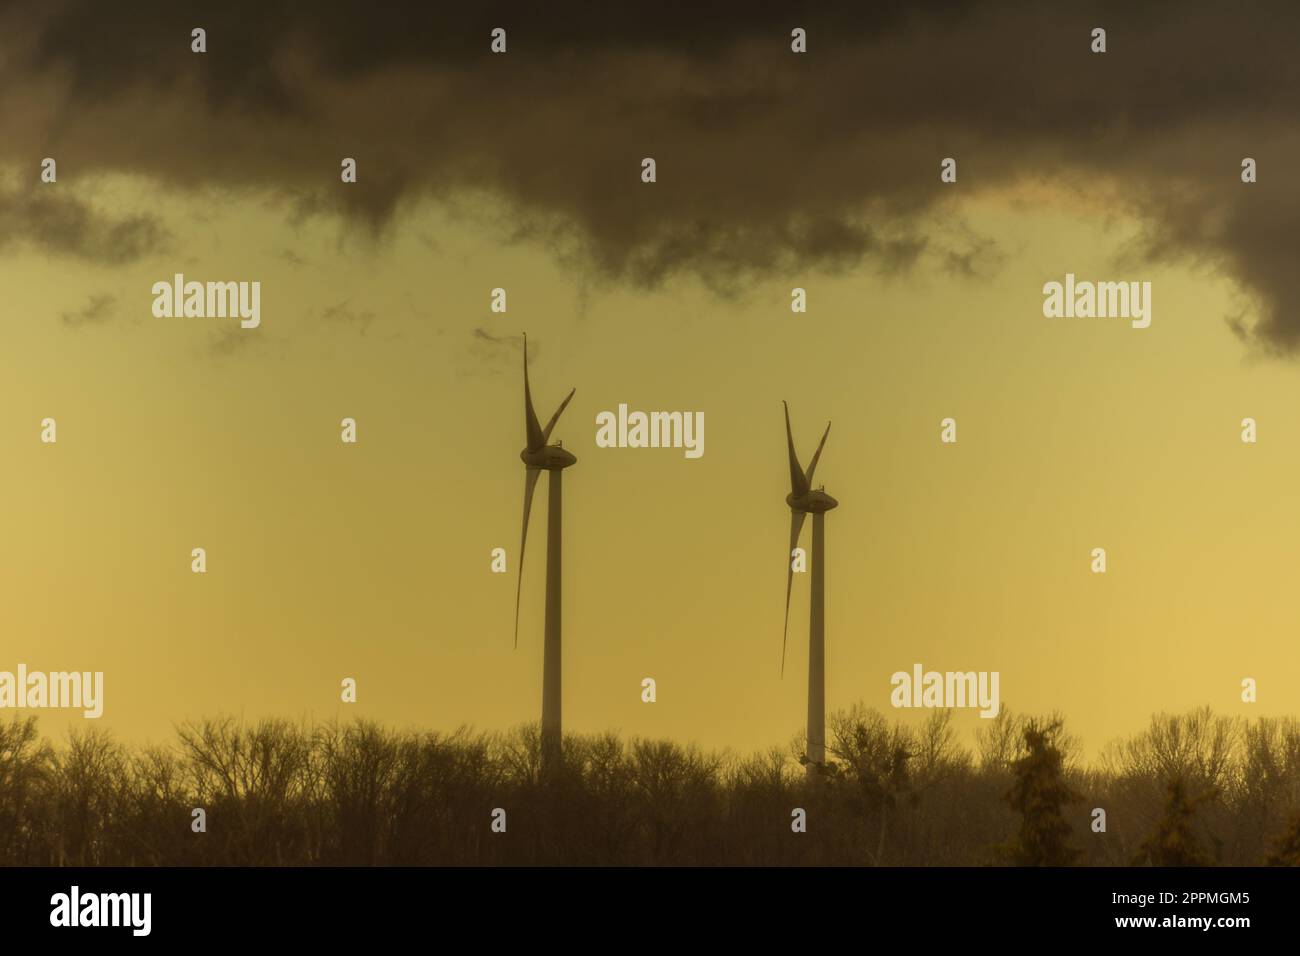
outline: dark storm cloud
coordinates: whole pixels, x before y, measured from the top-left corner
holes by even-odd
[[[1300,218],[1300,124],[1293,118],[1300,87],[1295,44],[1300,8],[1283,2],[1237,7],[1217,3],[932,5],[914,13],[905,3],[561,3],[529,5],[223,3],[219,5],[61,3],[44,13],[0,14],[0,114],[7,118],[0,160],[30,165],[34,154],[75,156],[78,168],[142,173],[170,186],[252,187],[274,192],[290,218],[342,213],[381,234],[405,202],[424,197],[460,202],[480,191],[509,203],[514,239],[536,242],[600,278],[650,287],[685,273],[728,295],[753,276],[869,268],[898,273],[926,255],[956,275],[984,276],[1004,255],[970,224],[965,235],[944,226],[953,198],[1036,178],[1143,218],[1143,242],[1127,251],[1135,261],[1193,261],[1235,279],[1255,308],[1240,334],[1269,350],[1293,354],[1300,345],[1300,273],[1289,260]],[[958,185],[940,185],[937,162],[947,155],[959,159]],[[1238,178],[1243,155],[1260,160],[1261,182],[1245,187]],[[510,31],[507,56],[488,53],[488,32],[497,25]],[[189,31],[200,24],[208,30],[208,54],[189,53]],[[359,184],[338,183],[342,156],[358,158]],[[1095,25],[1107,28],[1109,53],[1092,55],[1088,36]],[[788,52],[793,26],[808,29],[809,54]],[[0,223],[5,236],[42,227],[25,216]],[[640,160],[657,159],[658,183],[640,183]],[[78,241],[55,224],[62,242]]]
[[[29,48],[30,62],[38,68],[67,68],[80,96],[114,95],[139,84],[165,84],[194,76],[188,37],[195,26],[206,29],[211,56],[199,78],[212,103],[286,112],[307,106],[275,71],[275,57],[289,46],[300,44],[311,49],[329,74],[353,77],[378,68],[404,65],[458,67],[481,64],[490,30],[501,26],[513,34],[512,56],[558,62],[598,50],[624,52],[672,50],[704,58],[743,38],[759,38],[785,50],[790,26],[803,25],[847,38],[889,28],[910,16],[905,0],[836,7],[816,0],[732,0],[707,3],[685,0],[639,4],[608,3],[601,0],[558,0],[549,4],[392,2],[383,4],[318,0],[308,7],[292,0],[235,0],[218,4],[185,3],[174,0],[139,0],[124,8],[92,0],[52,3]],[[960,10],[969,3],[931,3],[931,12]]]

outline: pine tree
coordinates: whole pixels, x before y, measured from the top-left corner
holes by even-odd
[[[1156,866],[1208,866],[1212,862],[1202,848],[1194,832],[1193,819],[1198,799],[1191,797],[1181,776],[1175,776],[1168,781],[1166,803],[1163,816],[1158,822],[1155,829],[1140,846],[1137,863],[1147,862]]]
[[[1015,782],[1004,798],[1023,816],[1017,837],[1009,848],[1012,861],[1022,866],[1065,866],[1076,862],[1079,852],[1068,843],[1071,828],[1064,816],[1064,807],[1081,799],[1064,779],[1063,756],[1057,741],[1063,725],[1059,719],[1044,723],[1032,719],[1024,726],[1022,754],[1011,764]]]

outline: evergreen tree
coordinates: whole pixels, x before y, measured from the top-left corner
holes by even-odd
[[[1193,828],[1193,819],[1198,799],[1191,797],[1181,776],[1174,776],[1168,781],[1166,802],[1163,815],[1155,829],[1140,846],[1137,863],[1146,862],[1156,866],[1206,866],[1213,863],[1200,845]]]
[[[1044,723],[1034,720],[1027,721],[1023,731],[1023,748],[1020,756],[1012,764],[1014,783],[1005,798],[1022,817],[1017,839],[1008,848],[1014,863],[1026,866],[1061,866],[1073,864],[1080,854],[1068,842],[1071,827],[1064,817],[1064,807],[1081,799],[1064,778],[1064,760],[1058,741],[1062,723],[1059,719]]]

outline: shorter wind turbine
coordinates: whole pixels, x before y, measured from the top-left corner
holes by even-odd
[[[576,463],[577,458],[558,443],[548,444],[551,432],[576,391],[572,389],[542,429],[533,406],[529,385],[526,334],[524,340],[524,382],[526,446],[519,456],[526,466],[526,475],[516,603],[515,644],[517,649],[519,613],[524,556],[533,494],[541,471],[549,471],[544,654],[541,727],[542,769],[544,776],[559,765],[562,737],[561,712],[561,595],[562,533],[562,470]]]
[[[825,653],[824,608],[825,574],[824,549],[824,515],[838,505],[838,501],[821,488],[813,489],[812,484],[818,462],[830,430],[829,422],[806,472],[801,467],[794,446],[787,403],[783,402],[788,445],[791,491],[786,500],[792,512],[787,563],[787,590],[781,666],[783,675],[788,633],[788,618],[793,576],[793,552],[797,548],[803,523],[808,514],[813,514],[813,534],[811,568],[810,637],[809,652],[806,768],[810,776],[819,773],[825,762]]]

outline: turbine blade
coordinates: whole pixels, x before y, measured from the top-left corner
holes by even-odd
[[[521,545],[517,560],[518,570],[514,645],[517,650],[519,613],[525,550],[531,506],[536,484],[541,473],[541,469],[531,467],[526,469],[526,480],[524,494],[523,519],[521,537]]]
[[[830,424],[829,422],[809,466],[806,477],[806,483],[809,488],[813,487],[814,474],[821,454],[830,430]]]
[[[788,634],[788,620],[793,574],[793,551],[797,547],[802,526],[806,516],[804,512],[792,511],[789,547],[787,553],[787,587],[781,663],[781,675],[783,676]]]
[[[543,444],[549,440],[551,433],[561,414],[565,409],[576,392],[576,387],[566,397],[548,422],[543,431]]]
[[[791,484],[792,495],[798,496],[805,493],[810,489],[797,457],[793,440],[787,404],[783,400],[783,405],[785,409],[785,420],[787,435]]]
[[[546,438],[541,429],[534,407],[530,390],[527,360],[527,343],[525,334],[524,339],[524,361],[526,432],[527,449],[533,451],[542,448],[546,442]]]

